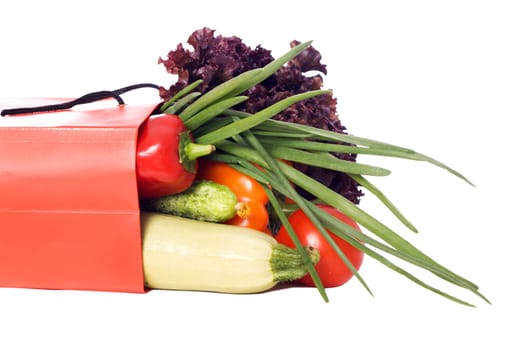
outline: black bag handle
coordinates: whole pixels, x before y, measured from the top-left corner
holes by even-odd
[[[158,90],[161,88],[158,85],[149,83],[138,83],[114,90],[103,90],[89,93],[73,100],[61,103],[55,104],[32,107],[21,107],[5,109],[0,112],[0,116],[11,116],[23,114],[47,112],[63,110],[69,109],[77,105],[90,103],[109,98],[114,98],[120,106],[126,104],[120,95],[130,91],[142,88],[154,88]]]

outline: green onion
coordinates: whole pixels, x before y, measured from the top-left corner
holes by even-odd
[[[313,135],[309,134],[299,134],[283,133],[270,135],[269,133],[254,131],[255,134],[263,144],[270,144],[276,146],[282,146],[305,150],[321,152],[356,154],[362,154],[382,156],[408,159],[411,160],[420,160],[418,156],[413,152],[403,152],[396,150],[381,148],[360,147],[346,144],[341,144],[313,141]],[[304,139],[309,139],[308,141]]]
[[[279,69],[287,62],[303,51],[311,45],[311,40],[293,48],[285,54],[262,68],[258,68],[247,71],[223,83],[206,93],[198,100],[183,111],[180,116],[183,120],[187,120],[198,112],[212,104],[224,98],[238,95],[263,81],[274,73]]]
[[[285,164],[278,163],[287,175],[287,179],[297,185],[307,189],[322,200],[339,209],[344,213],[352,217],[364,227],[369,229],[392,246],[382,244],[365,236],[358,237],[366,243],[380,248],[388,253],[432,272],[450,282],[473,292],[486,300],[478,291],[477,286],[440,265],[418,250],[405,240],[375,219],[359,209],[345,198],[327,188],[300,172]],[[233,154],[241,155],[243,159],[247,159],[269,169],[268,158],[264,158],[257,150],[243,146],[239,146],[234,143],[224,141],[218,145],[223,150],[227,150]],[[376,259],[420,285],[452,300],[468,305],[462,301],[427,285],[417,279],[404,270],[393,264],[385,258],[372,251],[365,249],[367,254],[372,255]],[[275,189],[279,189],[279,180],[273,179],[271,183]],[[281,190],[283,194],[292,198],[292,193]]]
[[[317,213],[321,218],[323,224],[335,234],[364,252],[364,253],[378,261],[387,267],[397,272],[419,285],[435,293],[458,303],[468,306],[473,306],[473,304],[464,301],[427,284],[408,272],[368,247],[357,240],[349,237],[348,233],[350,230],[354,234],[359,234],[359,231],[352,228],[335,218],[321,210]],[[400,255],[395,254],[395,250],[390,250],[391,255],[398,256]],[[367,240],[369,246],[373,241]],[[388,248],[384,250],[389,250]]]
[[[302,100],[323,94],[329,93],[329,91],[317,90],[294,95],[279,101],[272,105],[246,118],[238,120],[219,129],[210,132],[202,136],[198,137],[195,141],[202,144],[214,144],[235,135],[250,129],[258,125],[264,121],[267,120],[291,105]]]
[[[281,121],[272,120],[260,127],[279,126],[282,128],[296,129],[294,130],[305,133],[309,133],[316,137],[317,140],[321,140],[351,144],[355,144],[385,150],[396,151],[406,155],[412,155],[409,159],[425,161],[444,169],[465,181],[471,185],[474,186],[467,178],[455,170],[440,162],[430,157],[414,151],[410,149],[366,138],[357,137],[352,135],[342,134],[309,126],[283,122]]]
[[[161,112],[165,112],[173,103],[190,92],[192,91],[202,83],[202,80],[197,80],[184,88],[177,93],[162,105],[160,109]]]
[[[287,218],[288,209],[278,199],[278,195],[290,198],[295,202],[294,209],[301,208],[368,292],[372,294],[366,283],[329,234],[328,230],[355,246],[366,254],[420,286],[446,298],[467,306],[471,304],[429,285],[385,257],[389,255],[432,273],[451,284],[469,291],[488,302],[474,283],[446,268],[428,256],[391,229],[344,197],[293,167],[277,159],[328,169],[344,173],[353,178],[362,187],[374,195],[412,232],[418,231],[383,193],[364,176],[388,176],[390,171],[379,166],[364,164],[338,158],[335,154],[364,154],[427,162],[443,169],[471,184],[465,176],[441,162],[408,148],[366,138],[324,130],[309,126],[270,119],[295,103],[331,91],[315,90],[291,96],[253,114],[235,110],[235,106],[247,99],[242,93],[268,78],[290,60],[310,46],[311,42],[306,42],[293,48],[288,52],[264,67],[245,72],[223,83],[203,94],[192,92],[202,81],[192,83],[164,104],[160,110],[178,113],[198,143],[214,145],[217,151],[208,157],[231,165],[264,185],[269,197],[271,209],[279,221],[287,230],[308,266],[308,270],[317,288],[324,300],[328,302],[328,296],[316,271]],[[356,230],[318,208],[315,204],[320,202],[330,205],[352,218],[375,237]],[[315,199],[307,200],[300,195],[292,184],[311,194]]]
[[[302,255],[304,260],[306,252],[298,237],[283,211],[280,208],[279,202],[272,191],[265,187],[270,203],[276,210],[277,216],[281,223],[287,230],[294,244],[298,248]],[[325,302],[329,302],[329,299],[325,289],[319,276],[313,265],[307,260],[304,261],[308,261],[308,271],[314,283],[322,297]]]
[[[338,209],[346,215],[353,218],[354,220],[404,255],[418,259],[427,264],[437,275],[446,280],[470,290],[476,290],[479,288],[471,282],[446,269],[419,250],[403,238],[386,226],[345,198],[299,171],[283,163],[278,164],[291,182],[292,181],[326,203]]]
[[[485,299],[478,291],[476,286],[437,264],[422,254],[410,252],[399,244],[394,244],[398,249],[393,248],[369,237],[345,225],[343,231],[340,226],[339,229],[334,229],[334,233],[340,235],[347,235],[350,230],[356,238],[373,247],[378,248],[396,257],[428,270],[457,285],[470,290]],[[436,288],[432,287],[416,278],[405,270],[394,264],[381,255],[356,241],[355,238],[349,242],[366,253],[395,271],[400,273],[414,282],[421,286],[447,298],[465,305],[471,305]],[[270,182],[273,187],[292,199],[294,196],[290,190],[283,190],[283,183],[275,178],[270,179],[266,178],[264,182]],[[308,187],[305,183],[294,177],[286,177],[289,179],[294,179],[297,185]],[[238,170],[243,171],[248,175],[257,178],[252,170],[251,173],[239,167]],[[310,218],[315,215],[323,215],[321,210],[318,210],[314,213],[310,212]],[[326,216],[323,223],[327,229],[332,229],[331,225],[326,223]],[[359,222],[362,221],[354,215],[350,215]],[[222,159],[231,163],[232,158],[227,159]],[[324,229],[322,226],[319,229],[321,233]],[[340,198],[341,201],[348,201],[344,198]],[[324,186],[318,184],[319,189]],[[282,164],[281,167],[290,167]],[[348,240],[347,236],[341,238]],[[398,234],[390,232],[395,236]],[[265,164],[262,161],[258,164]],[[315,211],[315,207],[310,208]],[[255,160],[257,157],[251,157]],[[329,201],[329,204],[335,205]],[[393,239],[387,239],[389,242]],[[280,209],[275,212],[279,213]],[[335,195],[333,192],[329,194]],[[336,245],[333,249],[337,249]],[[327,190],[328,193],[332,190]]]
[[[292,148],[279,146],[275,146],[271,144],[265,144],[266,149],[276,158],[279,158],[290,161],[333,170],[346,173],[376,176],[385,176],[390,174],[389,170],[379,167],[356,163],[343,160],[336,158],[325,152],[321,153],[319,152],[315,153],[299,150]]]
[[[270,170],[272,170],[275,177],[271,185],[280,185],[285,189],[288,195],[305,213],[323,236],[326,239],[346,265],[370,292],[370,291],[354,267],[322,225],[311,209],[306,203],[306,200],[299,195],[283,173],[279,168],[279,161],[275,160],[264,148],[253,135],[248,130],[245,135],[249,144],[253,147],[270,166]],[[307,260],[307,253],[303,249],[299,249],[304,256],[305,261],[309,262],[309,271],[312,276],[317,275],[313,265]],[[322,285],[321,281],[312,278],[318,289],[321,290]],[[296,247],[302,247],[297,238],[293,240]]]
[[[164,113],[169,114],[176,114],[185,107],[202,94],[199,92],[192,92],[180,98],[175,101],[169,106],[164,110]]]
[[[371,183],[364,177],[360,175],[354,174],[349,175],[360,185],[376,196],[394,215],[398,220],[404,224],[407,228],[416,233],[419,231],[416,228],[399,210],[378,188]]]
[[[206,123],[211,120],[215,117],[222,114],[225,110],[233,106],[243,102],[249,98],[246,96],[237,96],[221,100],[211,105],[197,113],[187,120],[184,120],[185,126],[190,130],[195,130]]]
[[[254,80],[263,70],[263,68],[251,70],[243,73],[223,83],[202,95],[199,99],[186,108],[179,116],[183,120],[187,120],[208,106],[217,102],[224,98],[234,96],[230,93],[239,90],[243,91],[249,88]]]

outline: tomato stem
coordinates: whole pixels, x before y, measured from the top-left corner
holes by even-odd
[[[235,209],[236,209],[236,213],[240,218],[245,219],[250,216],[251,210],[251,209],[247,204],[243,202],[240,202],[236,204]]]

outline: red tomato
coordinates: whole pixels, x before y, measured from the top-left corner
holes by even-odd
[[[320,259],[315,268],[324,286],[328,288],[339,286],[350,280],[353,274],[336,252],[317,229],[302,210],[297,210],[288,217],[289,221],[302,245],[306,247],[312,247],[318,250],[320,254]],[[335,242],[355,268],[359,269],[362,263],[364,256],[362,252],[350,244],[329,231],[329,233]],[[336,209],[325,205],[319,205],[320,208],[354,228],[360,230],[358,224],[352,219],[346,216]],[[277,241],[292,248],[296,247],[283,225],[276,236]],[[315,286],[311,277],[309,274],[296,281],[302,284],[309,286]]]

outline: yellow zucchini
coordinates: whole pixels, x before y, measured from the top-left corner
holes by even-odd
[[[233,293],[255,293],[269,290],[279,282],[293,280],[304,276],[307,272],[307,263],[299,251],[280,244],[271,236],[255,230],[230,225],[200,221],[159,213],[141,212],[141,222],[144,278],[146,287],[157,289],[192,290]],[[319,253],[314,250],[307,250],[314,265],[319,259]]]

